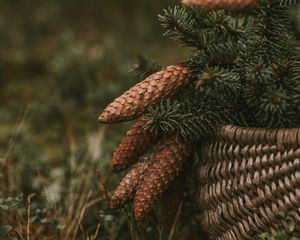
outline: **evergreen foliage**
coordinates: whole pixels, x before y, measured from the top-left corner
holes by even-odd
[[[140,81],[146,78],[152,74],[162,69],[162,66],[160,65],[152,59],[151,58],[147,58],[142,55],[138,55],[137,58],[138,62],[130,72],[131,72],[137,81]]]
[[[150,113],[144,116],[150,120],[146,128],[153,131],[167,133],[174,132],[183,137],[190,140],[197,140],[212,133],[217,125],[228,123],[254,127],[277,128],[287,128],[300,127],[300,57],[299,48],[293,34],[289,18],[290,6],[300,1],[266,0],[259,0],[256,9],[250,10],[247,15],[234,14],[220,10],[205,11],[199,8],[180,6],[169,8],[159,17],[162,26],[165,30],[165,35],[182,45],[191,48],[190,58],[183,64],[191,70],[193,82],[183,93],[175,97],[163,101],[159,104],[148,109]]]
[[[212,10],[208,11],[192,7],[178,6],[166,9],[159,17],[162,26],[165,30],[165,35],[190,50],[190,56],[185,62],[167,67],[158,72],[162,68],[152,60],[139,56],[139,62],[133,71],[134,76],[142,81],[131,88],[107,106],[98,119],[104,123],[114,123],[131,120],[144,114],[142,119],[146,134],[150,132],[159,140],[157,144],[148,149],[148,154],[153,154],[149,161],[149,167],[142,173],[134,173],[130,171],[125,180],[126,184],[122,181],[113,197],[112,207],[119,206],[118,202],[124,203],[134,195],[134,200],[133,210],[135,219],[141,221],[151,209],[162,194],[182,170],[182,163],[189,157],[191,144],[212,136],[218,125],[231,124],[250,127],[273,128],[288,128],[299,127],[300,114],[299,109],[300,97],[299,74],[299,48],[293,34],[289,16],[290,7],[299,1],[265,0],[258,0],[254,8],[242,15],[221,10]],[[125,150],[135,151],[141,157],[133,143],[129,143]]]
[[[148,130],[153,131],[157,134],[162,130],[169,133],[173,132],[189,141],[192,141],[207,136],[213,132],[217,124],[227,124],[232,123],[239,124],[240,122],[238,116],[232,107],[225,102],[218,102],[218,99],[214,98],[207,98],[206,102],[203,101],[204,95],[198,91],[193,91],[189,88],[175,99],[170,99],[163,101],[158,105],[154,107],[149,107],[150,115],[146,115],[145,118],[150,120],[145,128]]]

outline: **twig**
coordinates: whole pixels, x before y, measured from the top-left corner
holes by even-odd
[[[20,112],[17,119],[17,123],[12,135],[9,140],[8,146],[4,156],[4,160],[3,164],[1,168],[1,170],[2,172],[6,165],[10,154],[13,148],[15,142],[19,133],[21,127],[25,119],[28,112],[29,106],[26,104]]]
[[[30,240],[30,222],[31,206],[31,197],[32,196],[28,195],[27,200],[27,240]]]
[[[97,226],[95,233],[92,239],[92,240],[96,240],[96,239],[98,236],[100,231],[101,223],[98,223]]]
[[[182,202],[181,202],[178,208],[175,219],[173,223],[173,225],[171,229],[171,231],[168,237],[168,240],[171,240],[173,237],[175,229],[176,226],[182,209]]]
[[[18,226],[19,226],[19,230],[15,230],[15,231],[20,238],[22,240],[24,240],[23,235],[22,225],[21,221],[19,217],[19,210],[16,210],[15,214],[15,218]]]
[[[91,202],[86,203],[82,209],[77,223],[75,229],[72,239],[73,240],[77,239],[76,238],[77,233],[84,216],[85,212],[90,208],[98,203],[99,203],[103,200],[102,197],[99,197],[95,199],[90,201]]]
[[[23,240],[23,238],[21,234],[16,230],[12,230],[12,232],[16,234],[21,240]]]

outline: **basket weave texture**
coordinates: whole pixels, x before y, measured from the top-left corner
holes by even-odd
[[[300,129],[278,129],[274,130],[254,128],[244,128],[228,125],[219,128],[214,138],[203,143],[202,150],[202,160],[199,167],[198,174],[199,191],[197,196],[201,211],[201,223],[203,230],[207,232],[210,240],[229,240],[258,239],[256,235],[266,232],[276,231],[278,224],[282,224],[282,219],[276,214],[280,211],[288,212],[293,211],[297,212],[293,217],[296,224],[296,235],[300,234]],[[283,222],[284,228],[288,231],[288,222]]]

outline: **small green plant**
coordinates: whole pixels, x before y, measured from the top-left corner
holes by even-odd
[[[8,236],[8,235],[11,231],[12,233],[13,227],[14,226],[8,225],[3,225],[5,226],[0,226],[0,240],[4,240],[6,236],[7,238]],[[17,240],[17,238],[15,237],[11,238],[8,239],[12,240]]]
[[[300,238],[296,236],[294,232],[295,228],[295,222],[293,218],[297,213],[293,211],[291,211],[286,213],[283,211],[281,211],[276,214],[281,218],[282,222],[282,224],[277,226],[277,231],[273,233],[267,233],[267,232],[260,235],[260,239],[265,240],[300,240]],[[284,223],[287,224],[288,230],[288,232],[284,227]]]

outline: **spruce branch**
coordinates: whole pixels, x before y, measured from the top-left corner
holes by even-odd
[[[151,58],[147,58],[140,54],[137,57],[138,63],[134,65],[134,68],[130,70],[134,77],[137,81],[140,81],[144,79],[152,74],[161,70],[162,68],[162,66],[152,59]]]
[[[169,8],[166,10],[164,10],[164,14],[158,16],[162,26],[165,30],[164,35],[169,37],[174,40],[177,41],[186,46],[198,47],[199,45],[198,39],[197,35],[195,31],[197,28],[197,22],[194,18],[192,14],[190,9],[185,7],[176,6],[173,8]]]
[[[300,1],[298,0],[281,0],[280,3],[281,6],[289,6],[293,4],[297,4],[300,3]]]
[[[150,131],[161,132],[167,134],[172,133],[176,133],[178,136],[190,141],[194,141],[210,135],[215,131],[216,126],[223,124],[234,123],[239,124],[238,114],[233,108],[232,106],[216,99],[209,98],[205,98],[202,93],[189,88],[176,99],[170,99],[161,102],[157,105],[148,109],[150,114],[144,117],[149,120],[145,128]]]
[[[212,11],[208,13],[207,17],[204,21],[207,27],[213,29],[214,32],[217,33],[225,33],[234,32],[234,30],[235,29],[231,28],[230,23],[231,18],[230,16],[226,14],[224,10],[220,10],[218,11]]]
[[[259,0],[259,6],[254,12],[254,28],[250,30],[250,34],[249,39],[256,45],[257,49],[254,55],[256,56],[263,57],[265,62],[269,61],[274,62],[280,61],[284,59],[290,58],[293,51],[294,45],[294,41],[293,36],[290,32],[290,27],[289,15],[287,6],[282,6],[279,0]]]
[[[257,111],[253,112],[256,118],[260,125],[263,125],[267,127],[274,127],[279,128],[292,125],[294,120],[292,111],[290,112],[287,93],[282,89],[279,90],[275,89],[269,89],[269,91],[260,96],[259,102],[252,97],[252,102],[248,101],[249,106],[252,107],[254,106]],[[259,104],[256,107],[255,104]]]
[[[277,68],[277,65],[269,63],[265,63],[263,59],[259,59],[256,63],[246,64],[245,66],[246,74],[247,84],[252,85],[258,87],[263,91],[271,85],[276,85],[279,79],[275,71],[276,71],[275,68]]]
[[[298,87],[300,70],[299,65],[299,51],[296,47],[295,41],[290,29],[290,25],[288,13],[288,5],[293,3],[287,0],[283,5],[283,1],[275,0],[262,0],[258,2],[258,6],[253,15],[253,27],[249,28],[247,32],[247,40],[242,46],[239,56],[236,61],[236,69],[244,83],[244,98],[249,109],[248,112],[252,113],[258,126],[263,127],[290,127],[297,126],[297,122],[299,118],[297,112],[299,101]]]
[[[251,17],[244,17],[238,18],[226,15],[224,11],[214,11],[208,13],[205,22],[206,29],[202,30],[198,37],[202,47],[195,50],[191,55],[188,63],[194,78],[198,78],[198,75],[203,73],[203,69],[206,65],[213,66],[217,66],[221,68],[230,69],[234,68],[237,59],[243,47],[243,42],[247,41],[247,30],[252,23]]]
[[[241,92],[241,85],[239,77],[235,72],[228,70],[222,69],[219,67],[214,67],[206,66],[201,74],[197,75],[199,80],[196,83],[196,87],[200,90],[205,97],[210,97],[214,99],[225,100],[229,102],[236,99],[240,96]]]
[[[194,52],[191,56],[189,65],[190,64],[199,70],[198,73],[203,71],[199,67],[203,68],[203,67],[207,65],[214,66],[219,66],[223,68],[232,68],[239,53],[240,45],[232,41],[227,42],[211,44],[207,44],[206,48],[203,50],[198,50]]]

